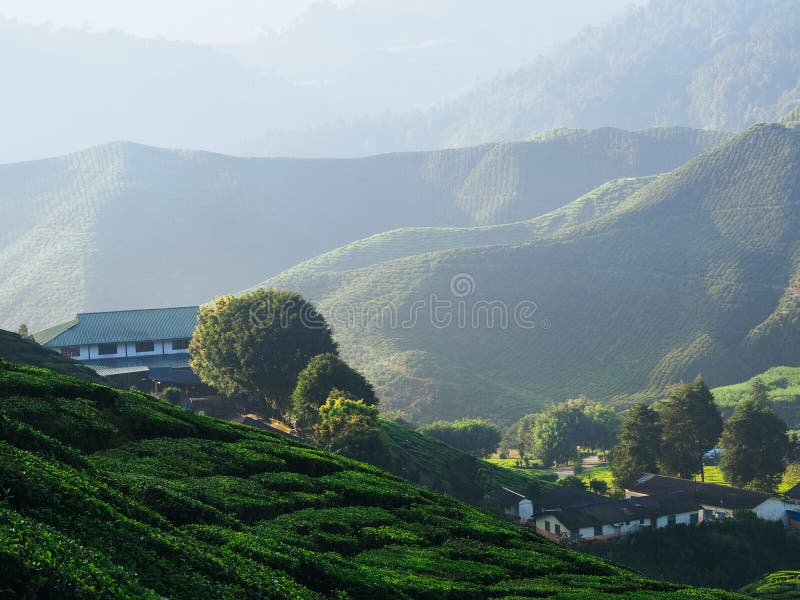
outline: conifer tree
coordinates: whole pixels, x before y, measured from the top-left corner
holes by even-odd
[[[628,481],[640,473],[647,472],[653,473],[657,472],[662,432],[658,413],[643,402],[640,402],[631,407],[621,427],[618,438],[618,442],[611,454],[611,468],[615,481],[620,484]]]
[[[767,391],[763,381],[757,378],[753,382],[747,398],[739,403],[725,425],[721,441],[723,452],[720,463],[720,467],[726,480],[734,485],[769,491],[774,489],[784,468],[784,461],[789,449],[786,425],[774,412],[767,395]]]

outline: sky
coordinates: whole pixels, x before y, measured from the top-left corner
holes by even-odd
[[[117,29],[142,37],[163,37],[174,40],[190,41],[203,44],[231,43],[251,40],[266,32],[282,30],[296,17],[304,12],[314,0],[0,0],[0,16],[31,24],[49,24],[55,28],[66,27],[98,31]],[[341,6],[349,4],[351,0],[331,0]]]

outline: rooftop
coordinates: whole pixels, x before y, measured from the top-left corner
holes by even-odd
[[[702,504],[733,509],[750,509],[754,508],[770,498],[770,494],[715,484],[704,483],[673,477],[644,473],[625,486],[626,490],[651,496],[661,496],[668,493],[681,491],[690,493]]]
[[[544,512],[539,515],[551,515],[562,523],[566,527],[571,530],[587,527],[609,525],[648,518],[652,519],[668,515],[699,511],[701,507],[700,503],[688,492],[674,492],[658,497],[641,497],[618,500],[609,500],[585,506],[577,506]]]
[[[87,313],[79,313],[74,320],[54,326],[34,334],[36,341],[47,347],[79,346],[93,344],[178,339],[186,339],[191,337],[198,321],[199,306],[163,308]]]

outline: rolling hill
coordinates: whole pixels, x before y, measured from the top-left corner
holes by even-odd
[[[451,102],[413,113],[373,116],[304,131],[274,135],[264,141],[262,152],[286,152],[296,155],[313,147],[317,153],[343,155],[352,152],[441,148],[528,137],[558,127],[592,128],[609,125],[629,129],[673,125],[736,131],[759,122],[775,120],[800,101],[800,54],[795,43],[800,29],[800,14],[794,0],[707,0],[699,3],[692,0],[650,1],[605,25],[585,31],[512,73],[481,85]]]
[[[775,411],[787,424],[790,429],[800,429],[800,367],[781,366],[771,368],[764,372],[757,375],[766,385],[769,398],[774,405]],[[731,413],[737,404],[746,398],[752,383],[751,379],[744,382],[716,388],[712,390],[717,403],[725,416]]]
[[[388,261],[380,262],[380,244],[362,243],[368,251],[362,257],[352,246],[343,253],[355,269],[294,269],[261,285],[292,288],[315,300],[331,322],[347,360],[365,372],[376,385],[384,407],[403,410],[416,422],[465,416],[484,416],[508,422],[546,403],[585,393],[603,402],[643,395],[656,398],[669,383],[701,373],[712,386],[734,383],[777,364],[793,364],[800,338],[800,130],[791,125],[768,124],[752,127],[730,141],[667,174],[652,179],[599,216],[522,244],[517,237],[509,241],[409,255],[390,248]],[[445,310],[433,314],[443,301]]]
[[[125,392],[63,376],[47,370],[0,362],[0,595],[9,597],[94,598],[468,598],[631,598],[719,600],[741,596],[653,581],[601,560],[556,546],[529,530],[495,518],[452,499],[406,483],[375,468],[253,429],[188,413],[139,393]]]
[[[259,277],[271,276],[294,264],[363,237],[399,227],[491,225],[535,217],[559,207],[611,179],[646,175],[669,170],[725,140],[727,135],[683,129],[657,129],[638,132],[605,129],[593,131],[559,131],[535,140],[437,152],[386,155],[350,160],[245,159],[207,153],[166,150],[119,142],[57,158],[0,166],[0,209],[4,217],[0,238],[0,325],[12,329],[25,322],[33,330],[72,318],[76,312],[201,303],[218,294],[243,289]]]

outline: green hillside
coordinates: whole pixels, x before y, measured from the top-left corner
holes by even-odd
[[[611,125],[631,130],[667,124],[735,131],[757,123],[776,120],[800,101],[800,55],[795,48],[800,19],[795,0],[669,0],[650,0],[603,26],[590,28],[542,56],[532,58],[528,65],[499,79],[485,82],[463,96],[420,113],[369,118],[282,137],[267,145],[268,151],[300,151],[309,146],[342,152],[356,140],[372,150],[450,147],[531,136],[558,127],[592,128]]]
[[[655,398],[669,383],[701,373],[711,385],[731,384],[778,364],[793,364],[800,338],[800,131],[780,125],[755,126],[722,146],[644,185],[603,215],[523,244],[516,238],[490,246],[453,249],[378,262],[381,255],[359,257],[360,264],[373,266],[348,270],[293,270],[261,284],[294,289],[317,301],[331,323],[347,360],[370,376],[386,408],[405,410],[416,422],[480,415],[509,422],[544,404],[585,393],[604,402],[642,393]],[[434,304],[445,300],[450,320],[434,314]],[[489,307],[505,311],[506,321]]]
[[[58,158],[0,166],[0,202],[4,214],[0,244],[0,327],[13,329],[26,322],[32,331],[73,318],[78,311],[195,304],[219,294],[240,290],[299,262],[361,238],[399,227],[492,225],[532,218],[559,207],[612,178],[644,176],[668,170],[720,143],[727,135],[676,128],[631,132],[612,129],[558,132],[535,140],[442,151],[387,155],[347,160],[252,159],[197,152],[167,150],[123,143],[109,144]]]
[[[97,383],[104,383],[103,379],[92,370],[81,365],[77,362],[63,356],[57,352],[44,348],[32,340],[23,338],[15,333],[0,329],[0,358],[9,362],[21,365],[34,365],[54,371],[61,374]]]
[[[769,398],[774,404],[775,410],[787,423],[791,430],[800,428],[800,367],[774,367],[761,374],[757,375],[766,385]],[[745,382],[719,387],[712,390],[718,405],[720,406],[725,414],[732,413],[734,407],[747,396],[752,383],[752,379]]]
[[[451,499],[408,484],[377,469],[262,432],[185,412],[139,393],[123,392],[34,368],[0,364],[0,595],[7,597],[88,598],[324,598],[508,598],[515,597],[604,598],[727,598],[723,592],[681,589],[674,585],[649,581],[619,567],[557,547],[525,529],[494,518]]]
[[[779,571],[768,575],[756,582],[743,587],[740,591],[742,593],[759,600],[794,600],[800,597],[800,571]]]

